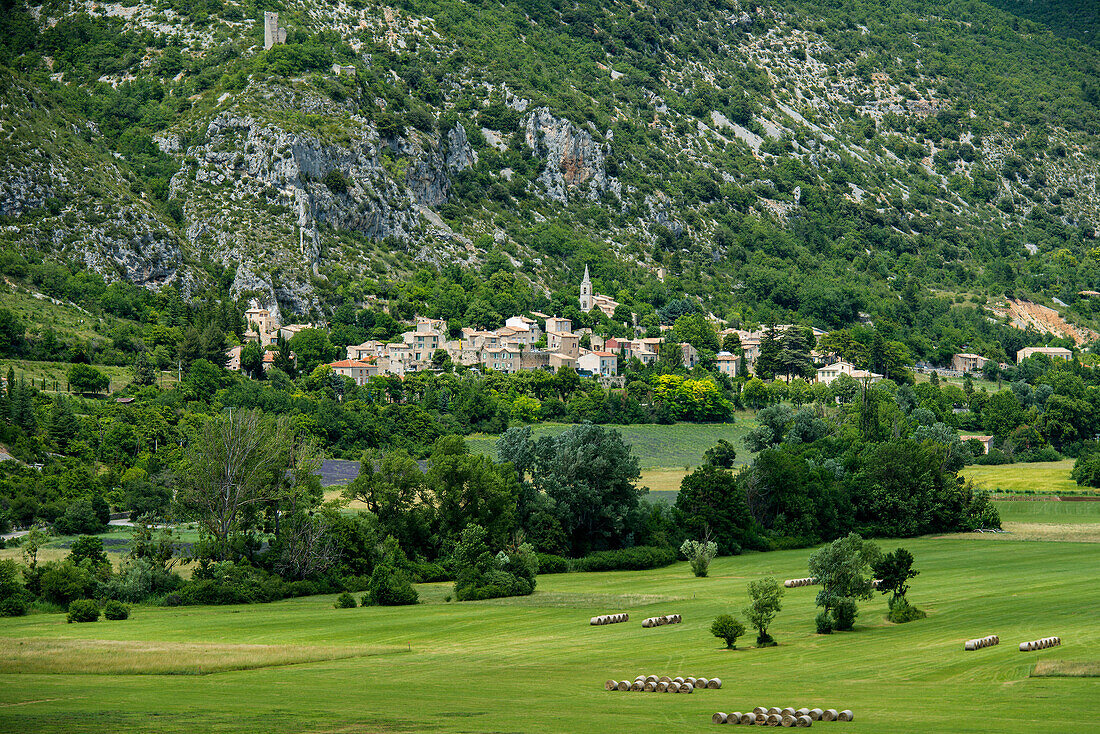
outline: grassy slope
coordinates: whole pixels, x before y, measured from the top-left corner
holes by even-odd
[[[543,576],[533,598],[443,605],[446,584],[420,587],[426,603],[414,608],[333,610],[330,597],[314,597],[255,607],[165,609],[140,607],[130,621],[67,626],[58,614],[0,621],[0,638],[153,641],[171,655],[172,643],[319,646],[368,646],[381,655],[202,676],[0,674],[0,729],[27,731],[211,731],[613,731],[656,732],[707,730],[711,713],[769,705],[814,705],[852,708],[858,716],[845,730],[990,732],[1043,730],[1072,710],[1075,731],[1100,728],[1095,678],[1029,678],[1036,661],[1095,662],[1100,631],[1084,611],[1100,606],[1100,591],[1092,581],[1100,571],[1100,545],[1076,543],[987,541],[982,535],[906,541],[923,573],[913,581],[911,599],[930,612],[930,618],[901,627],[884,623],[884,597],[865,603],[855,634],[813,635],[814,589],[790,590],[772,630],[782,644],[779,648],[724,652],[707,631],[711,617],[744,606],[746,581],[767,573],[782,578],[805,575],[806,550],[717,559],[709,579],[693,579],[684,563],[656,571]],[[601,690],[606,677],[632,677],[638,673],[721,676],[724,689],[681,696],[611,693]],[[1019,641],[1054,634],[1066,640],[1062,647],[1025,655],[1014,648]],[[647,615],[670,612],[684,614],[684,624],[645,630],[637,622]],[[630,623],[596,628],[586,625],[592,613],[629,610]],[[995,633],[1003,638],[1000,646],[970,654],[961,649],[965,638]],[[233,648],[213,648],[221,666],[233,665]],[[1059,503],[1028,503],[1043,520]],[[95,659],[80,656],[81,644],[73,647],[73,670]],[[1095,522],[1095,509],[1080,511]]]
[[[964,468],[961,474],[966,478],[971,480],[980,488],[992,491],[1000,490],[1012,492],[1030,492],[1037,493],[1076,494],[1089,489],[1080,487],[1069,476],[1075,461],[1070,459],[1056,462],[1021,463],[995,466],[971,466]]]

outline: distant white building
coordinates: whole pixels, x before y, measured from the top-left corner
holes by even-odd
[[[871,382],[876,382],[882,379],[883,375],[860,369],[848,362],[844,361],[838,361],[838,362],[828,365],[817,370],[817,381],[822,383],[828,385],[843,374],[845,374],[855,379],[870,379]]]
[[[615,309],[621,304],[608,296],[593,293],[591,281],[587,264],[580,287],[579,305],[581,310],[587,313],[596,308],[600,310],[609,317],[613,317]]]
[[[589,352],[580,356],[577,360],[577,368],[587,371],[593,375],[604,377],[612,377],[617,376],[618,357],[615,353],[598,351],[596,352]]]
[[[1026,359],[1037,354],[1042,354],[1046,355],[1052,359],[1061,359],[1068,360],[1072,358],[1072,351],[1068,349],[1060,347],[1025,347],[1017,352],[1016,359],[1017,363],[1021,363]]]

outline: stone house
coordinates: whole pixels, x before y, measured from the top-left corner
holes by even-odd
[[[970,353],[962,353],[954,355],[951,364],[952,369],[959,372],[980,372],[989,360],[979,355]]]
[[[618,356],[614,353],[602,351],[595,351],[580,355],[577,361],[577,365],[578,369],[586,371],[594,375],[604,377],[612,377],[617,376]]]
[[[1072,358],[1072,351],[1062,347],[1025,347],[1017,352],[1016,358],[1017,364],[1032,356],[1038,354],[1044,354],[1053,359],[1061,359],[1068,360]]]
[[[858,380],[863,379],[868,379],[872,382],[876,382],[882,379],[883,375],[858,368],[849,362],[843,360],[817,369],[816,381],[829,385],[840,376],[844,374]]]
[[[371,362],[346,359],[327,364],[333,369],[335,374],[352,379],[359,386],[366,384],[368,379],[379,374],[379,369],[377,365]]]

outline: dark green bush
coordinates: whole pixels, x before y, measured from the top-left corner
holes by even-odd
[[[833,610],[834,618],[834,629],[841,631],[848,631],[852,629],[858,613],[856,602],[850,598],[845,598],[838,601]]]
[[[20,596],[14,596],[6,599],[0,600],[0,617],[13,617],[26,615],[27,607],[25,599]]]
[[[993,448],[988,453],[976,458],[974,463],[978,465],[1003,465],[1011,463],[1011,459],[999,449]]]
[[[545,553],[537,553],[536,556],[538,560],[540,575],[566,573],[570,570],[568,559],[557,555]]]
[[[100,611],[97,603],[93,600],[87,599],[73,600],[69,605],[67,617],[68,623],[78,622],[76,623],[94,622],[98,620],[100,615]]]
[[[924,618],[928,615],[923,611],[912,605],[903,596],[896,599],[891,598],[889,601],[889,607],[888,620],[895,623],[905,623]]]
[[[418,594],[413,586],[407,573],[388,562],[377,566],[372,574],[367,595],[364,599],[369,598],[370,602],[375,605],[390,606],[409,605],[418,603]]]
[[[287,584],[280,578],[260,569],[228,562],[221,562],[196,570],[193,578],[178,589],[181,602],[186,605],[214,605],[264,603],[287,597]]]
[[[833,622],[831,616],[828,611],[822,610],[815,618],[816,630],[818,634],[830,634],[833,630]]]
[[[652,546],[637,546],[630,548],[597,552],[573,561],[573,570],[586,572],[618,570],[642,570],[662,567],[670,565],[676,561],[677,555],[675,549]]]
[[[338,596],[334,603],[334,608],[341,609],[352,608],[356,608],[357,604],[355,598],[349,593],[345,591]]]
[[[129,618],[130,614],[130,607],[127,605],[115,600],[109,600],[104,604],[103,613],[106,619],[111,620],[124,620]]]
[[[413,562],[409,564],[410,576],[415,583],[429,583],[447,581],[453,580],[454,575],[444,564],[440,563],[418,562]]]

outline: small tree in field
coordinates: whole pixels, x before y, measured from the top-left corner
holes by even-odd
[[[770,646],[775,644],[774,639],[766,632],[777,612],[781,610],[781,599],[783,595],[783,589],[775,578],[770,577],[749,582],[748,589],[751,603],[742,611],[750,625],[757,630],[758,634],[756,643],[758,647]]]
[[[909,604],[906,595],[909,588],[908,581],[920,573],[912,568],[914,561],[912,554],[904,548],[898,548],[877,560],[873,565],[873,573],[880,581],[878,588],[882,594],[892,593],[889,603],[890,612],[888,618],[895,623],[902,623],[925,617],[925,613]]]
[[[691,567],[696,577],[707,577],[710,563],[717,554],[717,544],[708,538],[701,541],[685,540],[681,547],[680,551],[690,562]]]
[[[856,603],[857,599],[871,599],[873,594],[871,586],[870,567],[881,557],[881,550],[872,542],[863,540],[859,534],[851,533],[846,537],[838,539],[814,552],[809,559],[809,573],[818,579],[821,586],[816,602],[830,618],[835,630],[852,630],[857,612]],[[819,619],[818,628],[820,633],[822,625]]]
[[[736,639],[745,633],[745,628],[743,624],[731,615],[726,614],[716,617],[711,626],[711,634],[725,641],[727,649],[736,649]]]

